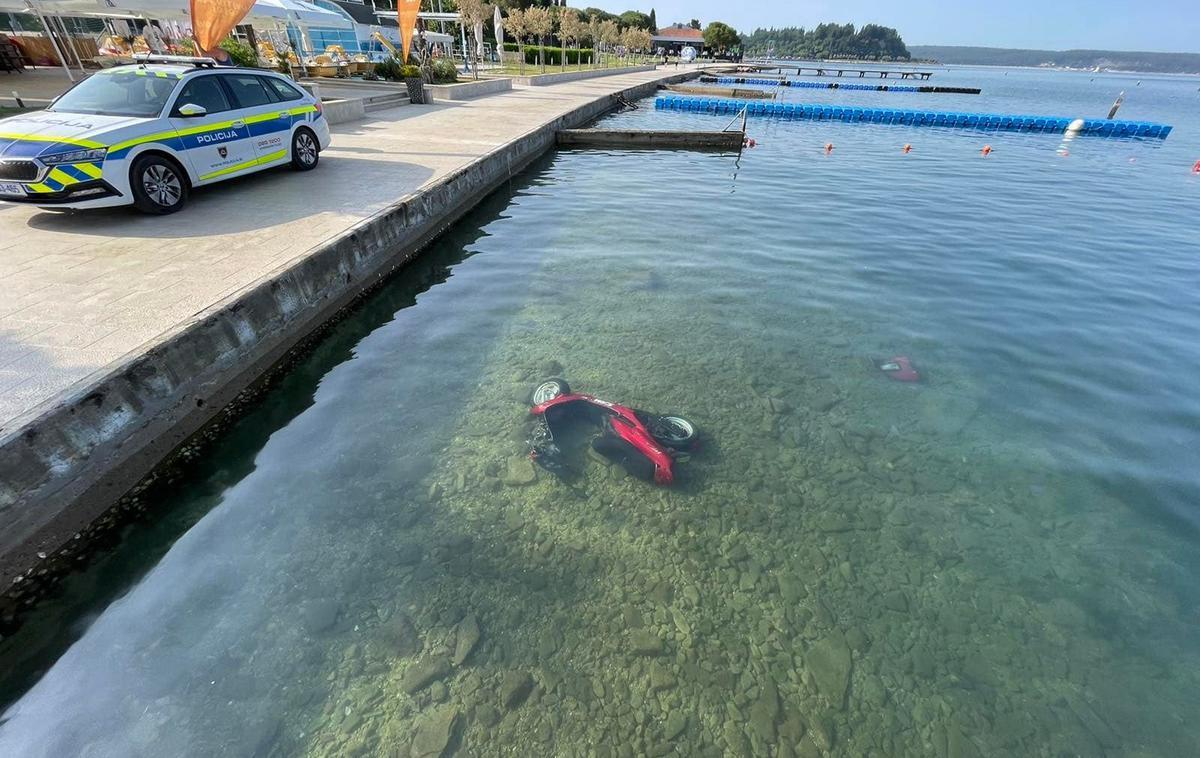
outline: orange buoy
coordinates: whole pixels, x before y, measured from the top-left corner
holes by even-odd
[[[748,138],[748,145],[751,149],[752,148],[756,147],[756,140],[752,138]]]
[[[989,155],[993,150],[990,145],[986,145],[982,148],[981,153],[984,157],[985,156]]]
[[[907,154],[911,152],[912,148],[911,144],[905,144],[902,149],[903,153]]]
[[[827,154],[832,152],[835,146],[831,143],[826,143],[824,147],[824,150]]]
[[[1192,172],[1196,174],[1200,174],[1200,160],[1197,160],[1192,169]]]

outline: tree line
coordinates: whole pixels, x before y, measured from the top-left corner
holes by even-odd
[[[619,14],[611,13],[595,7],[589,7],[575,11],[589,21],[594,18],[604,21],[612,21],[623,28],[631,27],[645,30],[654,33],[657,22],[655,9],[651,8],[649,14],[636,10],[628,10]],[[553,8],[566,9],[567,3],[563,0],[499,0],[496,4],[500,6],[502,13],[510,9],[525,10],[532,8]]]
[[[911,54],[896,29],[868,23],[856,31],[855,24],[823,23],[810,30],[799,27],[757,29],[742,40],[747,55],[753,56],[771,54],[781,58],[818,59],[911,60]]]

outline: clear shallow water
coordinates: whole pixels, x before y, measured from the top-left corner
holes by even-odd
[[[142,528],[1,646],[10,705],[0,726],[0,755],[252,755],[540,755],[861,755],[1180,756],[1200,753],[1193,707],[1199,680],[1196,504],[1197,249],[1192,224],[1197,210],[1200,106],[1197,80],[1015,72],[953,70],[935,83],[985,86],[979,98],[838,92],[837,101],[1064,115],[1104,113],[1120,88],[1129,90],[1122,116],[1176,124],[1166,143],[1077,139],[1061,157],[1058,138],[864,125],[751,122],[760,146],[743,154],[565,152],[541,164],[441,239],[428,262],[386,288],[337,330],[160,504],[168,519]],[[521,484],[529,385],[559,372],[581,390],[695,420],[705,437],[672,490],[651,489],[581,454],[577,477]],[[640,110],[612,117],[607,124],[713,126],[720,118]],[[928,378],[917,387],[887,381],[869,360],[908,354]]]

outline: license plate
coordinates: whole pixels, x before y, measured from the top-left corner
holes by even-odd
[[[0,196],[15,196],[24,197],[25,193],[23,185],[15,183],[6,183],[0,182]]]

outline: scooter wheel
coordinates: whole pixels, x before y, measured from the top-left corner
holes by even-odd
[[[698,434],[695,425],[686,419],[678,416],[657,416],[649,427],[650,433],[657,441],[666,446],[676,449],[684,449],[689,447],[696,441]]]
[[[571,393],[568,385],[564,380],[557,378],[552,378],[542,382],[535,387],[531,394],[530,401],[532,405],[540,405],[556,398],[562,395]]]

